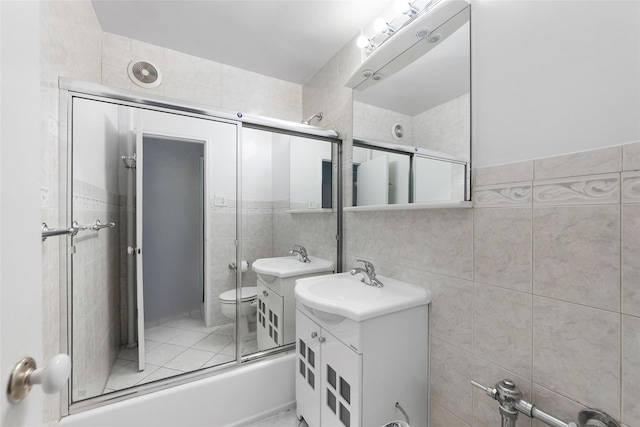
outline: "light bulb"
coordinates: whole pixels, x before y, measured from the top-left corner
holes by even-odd
[[[406,0],[396,0],[394,4],[394,8],[396,12],[396,13],[400,13],[405,14],[411,16],[418,12],[417,11],[417,10],[410,2]]]
[[[388,30],[388,25],[386,21],[382,18],[378,18],[374,21],[373,25],[374,31],[382,33]]]
[[[410,4],[408,1],[404,0],[396,0],[394,6],[394,8],[397,13],[401,13],[405,14],[410,11]]]
[[[370,41],[366,36],[362,35],[361,35],[357,38],[356,43],[356,45],[360,48],[365,48],[369,46],[370,45]]]

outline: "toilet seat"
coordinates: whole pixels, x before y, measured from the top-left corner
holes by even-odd
[[[257,287],[242,287],[241,289],[242,293],[242,297],[241,302],[247,302],[252,300],[257,297]],[[219,301],[223,303],[236,304],[236,289],[232,289],[224,292],[219,295]]]

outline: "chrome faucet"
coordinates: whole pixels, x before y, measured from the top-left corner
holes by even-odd
[[[308,263],[312,261],[309,258],[305,247],[300,245],[294,245],[292,250],[290,252],[291,255],[298,254],[300,257],[300,261],[303,262]]]
[[[379,288],[383,287],[383,283],[378,279],[376,277],[375,269],[372,263],[364,260],[356,260],[356,262],[361,262],[364,264],[364,268],[357,267],[351,270],[350,273],[351,275],[355,275],[359,273],[362,273],[364,277],[360,280],[364,283],[370,286],[380,287]]]

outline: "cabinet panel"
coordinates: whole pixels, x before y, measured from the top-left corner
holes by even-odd
[[[261,350],[269,349],[278,346],[283,345],[283,335],[282,331],[283,327],[283,298],[271,290],[258,282],[257,291],[258,300],[257,321],[257,335],[258,349]]]
[[[296,311],[296,323],[297,329],[296,352],[297,356],[296,365],[296,389],[297,411],[298,417],[303,416],[309,427],[320,427],[320,405],[319,407],[321,389],[320,380],[320,344],[318,338],[320,335],[320,327],[314,322],[306,316],[298,311]]]
[[[296,348],[297,352],[296,395],[298,416],[302,416],[310,427],[332,426],[341,427],[361,427],[362,356],[355,352],[304,314],[298,310],[296,311],[297,337]]]
[[[322,369],[321,414],[322,424],[326,426],[334,426],[356,427],[361,425],[361,409],[362,357],[325,330],[321,330],[322,336],[326,341],[321,345]]]

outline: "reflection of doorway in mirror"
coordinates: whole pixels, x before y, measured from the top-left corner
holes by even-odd
[[[189,317],[198,318],[204,323],[200,309],[204,287],[204,275],[202,261],[204,250],[202,235],[204,228],[204,202],[202,193],[204,174],[200,167],[201,158],[204,154],[204,141],[190,141],[145,134],[137,151],[139,162],[137,182],[136,214],[141,227],[137,229],[137,246],[143,249],[142,253],[137,255],[138,265],[138,295],[144,306],[138,305],[139,341],[144,342],[146,330],[150,327],[162,325],[177,318]],[[139,358],[140,370],[144,370],[144,346],[139,344],[141,354]]]
[[[333,167],[331,159],[328,160],[324,159],[322,161],[322,177],[321,204],[321,208],[326,209],[330,209],[332,206],[332,169]]]
[[[205,325],[203,314],[205,267],[204,269],[205,193],[206,166],[204,159],[205,141],[195,141],[157,135],[141,135],[142,144],[137,150],[139,176],[137,180],[137,214],[141,214],[137,246],[145,249],[137,256],[139,277],[137,285],[142,287],[138,300],[143,302],[138,308],[138,349],[121,349],[105,388],[105,392],[115,391],[235,360],[235,345],[233,339],[233,323],[211,327]]]

